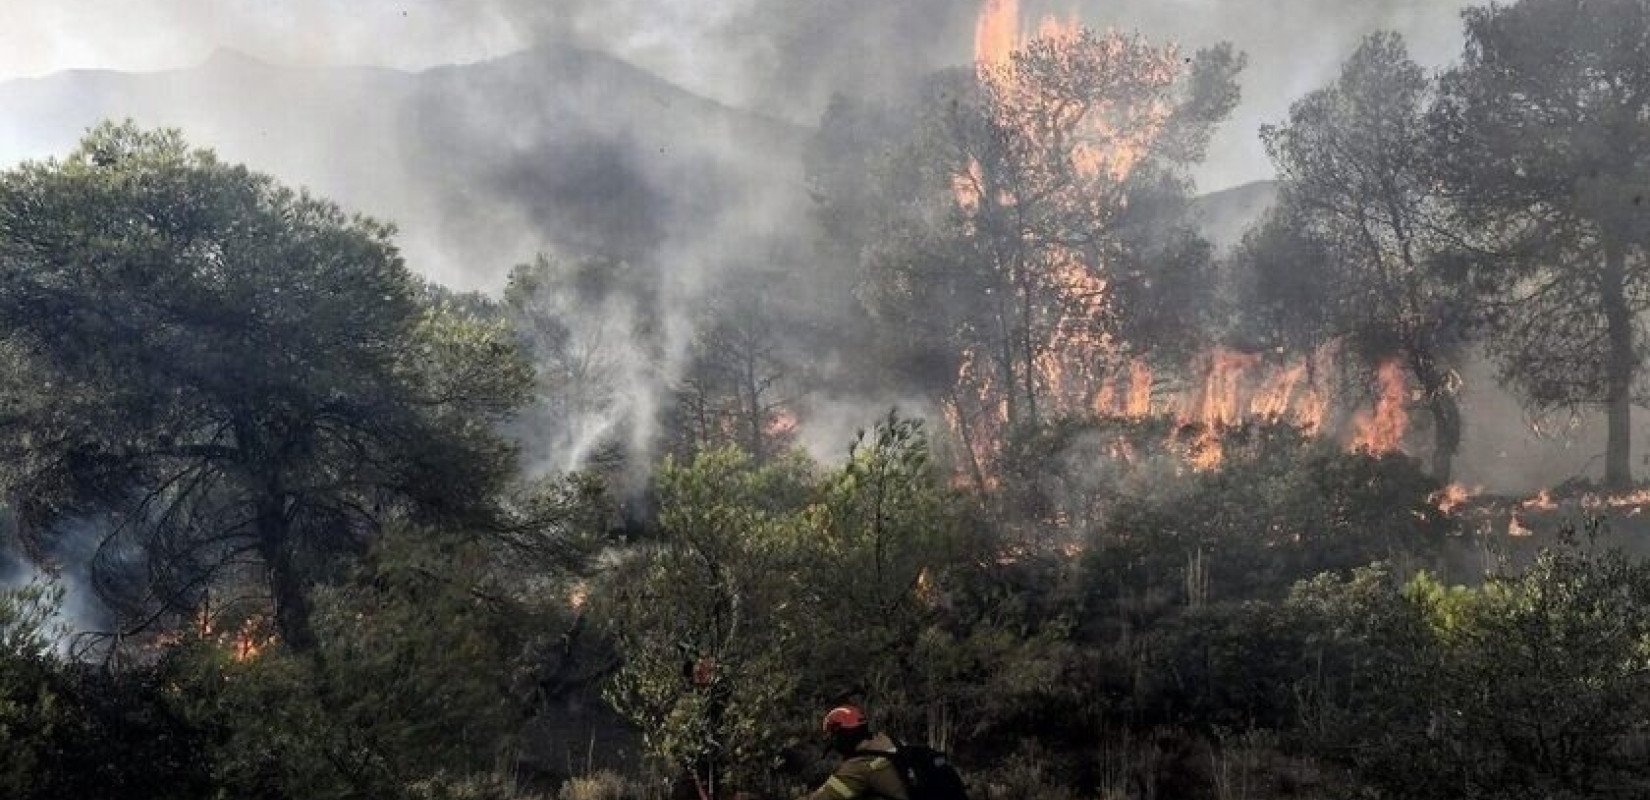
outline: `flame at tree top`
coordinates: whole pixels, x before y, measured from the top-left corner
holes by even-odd
[[[1161,132],[1182,65],[1173,48],[1155,49],[1132,37],[1093,34],[1075,22],[1045,21],[1030,38],[1022,33],[1018,0],[985,0],[975,30],[976,72],[982,92],[981,118],[994,132],[993,145],[968,153],[951,178],[951,188],[967,234],[986,240],[999,296],[1011,298],[998,311],[999,342],[970,348],[960,364],[960,395],[951,412],[968,430],[969,449],[979,456],[997,450],[1001,431],[1025,418],[1084,411],[1114,402],[1101,400],[1107,371],[1122,361],[1112,334],[1112,286],[1103,243],[1085,240],[1104,235],[1111,217],[1126,205],[1123,182]],[[1129,407],[1140,407],[1150,390],[1150,376],[1130,382]],[[1083,233],[1036,228],[1043,223],[1067,225]]]
[[[975,41],[975,57],[977,62],[983,65],[997,65],[1007,63],[1011,58],[1013,51],[1019,43],[1019,11],[1018,0],[988,0],[977,21]]]
[[[1042,121],[1023,117],[1010,123],[1031,138],[1060,138],[1068,151],[1062,154],[1079,175],[1092,178],[1107,173],[1115,182],[1123,182],[1149,151],[1168,119],[1171,108],[1161,92],[1181,77],[1181,65],[1175,47],[1153,50],[1136,39],[1113,33],[1097,37],[1076,19],[1064,21],[1046,16],[1031,37],[1021,31],[1019,0],[986,0],[975,25],[975,65],[981,82],[995,97],[1000,117],[1011,117],[1028,109],[1052,111],[1049,130],[1066,129],[1053,137],[1046,131],[1034,131]],[[1015,64],[1015,54],[1035,49],[1042,59],[1058,64],[1065,74],[1114,83],[1121,95],[1140,90],[1146,97],[1129,99],[1101,97],[1079,98],[1061,97],[1050,107],[1037,109],[1045,97],[1036,83]]]

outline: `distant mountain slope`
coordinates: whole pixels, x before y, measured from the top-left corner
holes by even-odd
[[[347,207],[397,222],[413,267],[458,288],[496,288],[509,265],[545,248],[597,249],[643,260],[665,251],[694,254],[713,246],[709,237],[729,231],[764,232],[763,217],[803,200],[797,154],[804,134],[795,128],[707,100],[608,55],[555,45],[488,61],[411,73],[375,68],[280,67],[223,50],[195,68],[140,74],[84,70],[0,83],[0,162],[66,153],[84,130],[104,119],[132,118],[144,126],[180,126],[193,142],[339,201]]]
[[[1277,202],[1278,186],[1277,181],[1257,181],[1200,196],[1193,201],[1193,213],[1203,234],[1219,252],[1225,253],[1241,242],[1243,235]]]

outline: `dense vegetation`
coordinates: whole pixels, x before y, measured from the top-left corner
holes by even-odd
[[[1638,508],[1573,518],[1537,540],[1492,534],[1442,498],[1463,431],[1455,374],[1469,344],[1482,345],[1533,407],[1600,406],[1609,417],[1608,489],[1632,483],[1627,433],[1645,345],[1640,325],[1650,274],[1635,183],[1649,166],[1650,5],[1526,0],[1467,14],[1468,57],[1436,81],[1411,64],[1396,36],[1366,40],[1336,83],[1308,96],[1264,136],[1283,179],[1280,204],[1223,260],[1189,220],[1190,170],[1234,101],[1242,57],[1221,46],[1187,58],[1120,35],[1056,31],[972,72],[944,72],[900,103],[834,102],[810,153],[818,268],[761,286],[714,287],[690,343],[636,311],[664,291],[661,273],[598,254],[520,265],[500,298],[455,294],[415,278],[384,226],[186,144],[180,133],[104,124],[64,157],[0,173],[0,477],[7,537],[36,563],[67,574],[0,591],[0,796],[22,798],[724,798],[797,796],[829,767],[814,725],[829,704],[861,702],[883,728],[951,750],[980,798],[1632,798],[1650,794],[1650,565],[1615,548]],[[1245,420],[1093,403],[1108,373],[1243,347],[1300,357],[1339,347],[1351,372],[1382,366],[1415,381],[1409,404],[1431,417],[1428,460],[1340,438],[1281,410]],[[860,435],[824,460],[797,446],[805,396],[862,397],[884,382],[910,391],[919,412],[868,413]],[[647,431],[618,429],[598,411],[666,362],[680,368]],[[591,326],[652,352],[651,363],[606,360]]]

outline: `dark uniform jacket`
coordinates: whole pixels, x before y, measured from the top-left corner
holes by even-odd
[[[858,752],[844,760],[827,782],[804,800],[858,800],[862,798],[881,800],[909,800],[905,786],[891,760],[881,753],[893,752],[895,748],[893,741],[885,735],[879,734],[859,745]]]

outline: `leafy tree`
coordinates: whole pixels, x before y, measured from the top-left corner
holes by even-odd
[[[1187,59],[1133,37],[1074,29],[1043,33],[1001,63],[980,65],[977,71],[938,74],[913,102],[923,116],[913,126],[883,125],[848,106],[835,107],[846,117],[833,131],[853,142],[882,133],[905,140],[864,149],[889,154],[866,166],[876,170],[870,181],[848,180],[838,171],[821,171],[823,197],[825,230],[836,233],[864,214],[840,207],[873,200],[875,231],[858,251],[866,276],[860,293],[876,324],[890,331],[892,355],[947,407],[979,486],[1005,430],[1086,405],[1120,336],[1137,337],[1141,349],[1159,341],[1183,348],[1197,322],[1210,254],[1185,223],[1186,166],[1200,158],[1210,130],[1235,103],[1234,76],[1244,61],[1223,46]]]
[[[323,671],[314,678],[330,719],[349,729],[362,748],[374,754],[370,764],[397,785],[439,771],[466,774],[491,769],[510,747],[529,706],[515,684],[516,661],[539,626],[550,627],[550,620],[538,609],[544,598],[528,598],[505,583],[509,573],[494,566],[490,542],[434,531],[391,529],[380,539],[351,581],[318,592],[316,624]],[[539,583],[546,593],[563,584],[541,575]]]
[[[667,460],[657,478],[661,541],[611,574],[606,598],[608,628],[624,661],[605,693],[614,707],[642,730],[650,751],[663,762],[688,774],[702,797],[718,798],[732,780],[754,781],[782,746],[785,701],[797,690],[797,612],[788,599],[796,594],[794,550],[802,503],[812,493],[806,465],[790,458],[759,468],[735,449],[702,452],[689,465]]]
[[[54,585],[36,584],[0,590],[0,794],[21,800],[77,796],[174,799],[210,797],[209,736],[177,713],[170,702],[164,675],[150,667],[112,672],[61,659],[55,648],[63,632],[53,621],[60,611],[64,593]]]
[[[807,315],[787,302],[795,283],[779,270],[771,270],[745,284],[720,288],[708,298],[686,373],[680,382],[676,423],[681,453],[730,445],[739,447],[759,463],[782,454],[790,445],[796,431],[796,408],[803,393],[806,358],[790,341],[803,325]]]
[[[1038,421],[1049,389],[1037,365],[1064,338],[1098,334],[1103,324],[1103,255],[1110,247],[1110,221],[1124,204],[1127,176],[1157,133],[1153,114],[1169,97],[1178,74],[1173,53],[1152,48],[1140,40],[1081,31],[1039,36],[1004,63],[981,65],[977,94],[963,92],[942,115],[941,171],[956,199],[959,242],[973,290],[980,308],[964,317],[964,357],[1002,399],[1007,425]]]
[[[947,485],[933,461],[922,424],[891,413],[869,431],[862,431],[852,446],[846,464],[822,477],[822,500],[811,509],[797,542],[800,594],[792,601],[805,606],[801,617],[808,649],[798,668],[814,695],[815,707],[855,700],[877,709],[878,718],[911,736],[925,728],[936,741],[946,736],[941,714],[956,707],[955,686],[924,665],[920,651],[924,637],[941,620],[944,598],[982,549],[963,498]],[[811,709],[798,708],[798,717],[812,721]]]
[[[1631,413],[1644,355],[1643,313],[1650,308],[1650,264],[1645,248],[1650,221],[1643,212],[1645,183],[1650,179],[1650,97],[1642,90],[1650,73],[1650,7],[1640,0],[1523,0],[1466,11],[1465,61],[1445,76],[1436,115],[1443,180],[1462,209],[1462,225],[1487,231],[1494,249],[1476,260],[1484,283],[1496,289],[1490,344],[1506,375],[1536,407],[1602,405],[1609,421],[1605,481],[1616,489],[1631,483]]]
[[[66,159],[27,163],[0,176],[0,350],[7,364],[0,386],[4,428],[0,485],[32,543],[46,543],[75,523],[101,525],[100,587],[119,588],[113,577],[140,552],[148,569],[145,597],[118,596],[130,633],[165,613],[193,609],[204,587],[237,577],[236,568],[254,562],[266,577],[281,638],[295,649],[313,646],[308,589],[336,555],[357,552],[387,517],[493,524],[496,494],[512,468],[512,454],[491,426],[522,401],[531,374],[502,328],[432,307],[390,243],[391,229],[188,146],[175,131],[146,132],[128,124],[99,126]]]
[[[1292,107],[1288,123],[1263,128],[1262,136],[1282,180],[1280,205],[1244,246],[1265,308],[1287,328],[1318,327],[1308,339],[1314,345],[1341,339],[1370,366],[1396,358],[1416,380],[1433,423],[1433,474],[1447,483],[1462,434],[1454,368],[1474,313],[1474,296],[1453,268],[1456,235],[1449,229],[1448,206],[1438,190],[1426,117],[1434,89],[1397,34],[1383,33],[1369,36],[1346,64],[1337,83],[1305,96]]]

